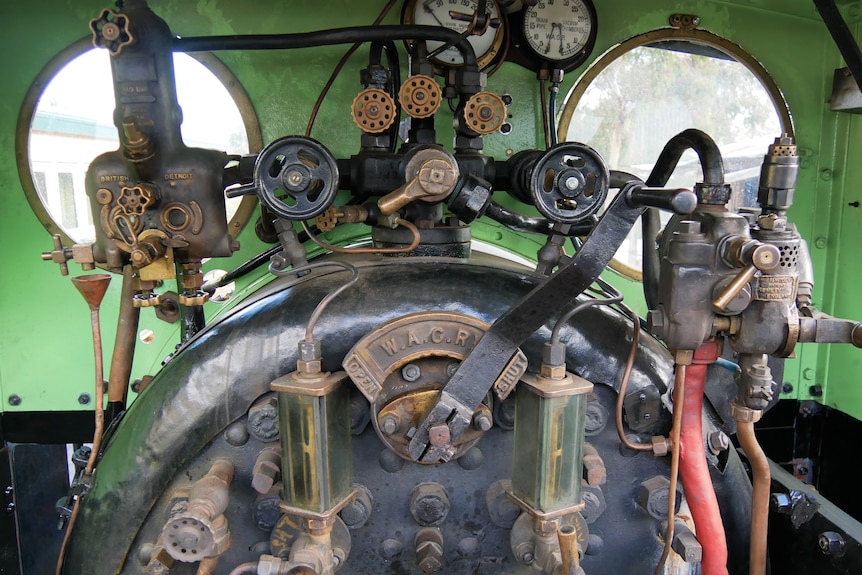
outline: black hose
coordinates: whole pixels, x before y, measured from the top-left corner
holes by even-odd
[[[496,202],[492,201],[488,206],[484,214],[509,229],[518,232],[523,232],[543,235],[547,235],[551,230],[552,223],[547,219],[525,215],[508,209]],[[576,236],[589,234],[592,229],[593,223],[589,221],[573,225],[567,236]]]
[[[686,150],[691,149],[695,151],[699,157],[703,174],[703,182],[709,184],[719,184],[724,183],[724,168],[721,153],[717,145],[709,135],[702,131],[695,129],[687,129],[674,136],[668,141],[655,164],[651,173],[646,182],[647,187],[661,187],[665,186],[677,165],[680,158]]]
[[[399,41],[407,39],[450,42],[458,40],[453,46],[461,53],[466,68],[477,68],[477,62],[474,50],[466,39],[461,39],[458,33],[449,29],[431,26],[411,25],[387,25],[385,26],[363,26],[331,29],[313,32],[290,34],[210,36],[186,38],[176,38],[173,43],[174,50],[184,52],[231,50],[274,50],[316,47],[343,43]]]
[[[645,301],[647,308],[653,310],[657,308],[659,296],[660,259],[655,244],[655,240],[661,229],[660,212],[655,208],[647,208],[641,216],[642,240],[642,283]]]

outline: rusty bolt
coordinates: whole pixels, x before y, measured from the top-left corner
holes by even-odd
[[[451,505],[448,497],[442,485],[434,482],[420,483],[412,492],[409,504],[410,513],[419,524],[423,526],[429,526],[440,525],[445,519],[449,512]]]
[[[701,562],[703,557],[703,548],[701,544],[684,523],[677,521],[674,535],[672,543],[672,549],[687,563],[693,564]]]
[[[339,515],[349,530],[357,529],[365,525],[369,519],[373,509],[373,496],[366,486],[358,485],[359,491],[359,495],[340,511]]]
[[[429,441],[432,446],[445,446],[449,444],[451,438],[449,429],[447,423],[439,423],[430,427],[429,432]]]
[[[824,555],[835,557],[841,557],[845,554],[846,548],[846,541],[839,533],[830,531],[819,534],[818,543],[820,548]]]
[[[279,436],[278,405],[275,397],[268,397],[255,404],[249,409],[247,425],[249,433],[254,437],[260,441],[265,442],[275,441]]]
[[[268,493],[275,483],[280,473],[281,457],[281,453],[279,448],[267,448],[258,453],[252,473],[252,487],[259,493],[264,494]]]
[[[637,496],[637,500],[641,507],[653,517],[660,520],[666,518],[667,514],[670,480],[664,476],[657,475],[639,485]],[[677,507],[679,507],[679,493],[677,493]]]
[[[415,538],[416,560],[417,564],[423,573],[430,574],[441,570],[443,566],[443,536],[439,529],[435,527],[426,527],[419,530]]]
[[[730,446],[730,440],[726,433],[720,431],[715,431],[709,434],[707,442],[710,450],[714,455],[718,455],[721,452],[727,450]]]

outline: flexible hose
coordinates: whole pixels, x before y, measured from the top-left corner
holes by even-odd
[[[727,564],[728,555],[725,532],[722,522],[717,500],[709,473],[704,446],[702,423],[703,399],[707,364],[695,364],[687,366],[685,373],[685,389],[682,407],[680,442],[680,470],[686,498],[696,527],[697,538],[703,548],[702,575],[728,575]]]
[[[684,395],[685,391],[685,382],[686,366],[677,363],[673,394],[673,422],[671,432],[671,441],[672,447],[668,507],[668,522],[664,537],[663,553],[652,575],[660,575],[663,569],[672,547],[672,541],[674,536],[676,508],[676,494],[679,474],[680,456],[680,442]]]
[[[442,27],[415,25],[380,25],[341,28],[294,34],[209,36],[205,37],[177,38],[172,42],[175,51],[188,52],[230,50],[274,50],[308,48],[347,43],[396,41],[408,39],[417,41],[424,40],[449,42],[458,39],[454,46],[463,57],[465,68],[476,68],[477,60],[472,46],[467,39],[461,39],[457,32]]]
[[[540,78],[539,82],[540,98],[540,106],[542,113],[542,117],[544,137],[545,147],[547,149],[551,147],[551,140],[548,115],[547,97],[545,88],[546,84],[546,80]]]
[[[767,560],[767,540],[771,477],[771,472],[768,460],[757,440],[755,435],[753,422],[737,422],[737,436],[741,446],[750,463],[753,479],[752,512],[750,542],[749,575],[765,575]]]

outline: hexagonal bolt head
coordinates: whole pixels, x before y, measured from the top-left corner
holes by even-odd
[[[491,414],[484,410],[480,410],[474,415],[472,423],[475,429],[485,432],[490,430],[493,426],[493,420]]]
[[[443,566],[443,536],[439,529],[432,527],[426,527],[418,531],[415,539],[416,559],[417,564],[423,573],[430,574],[441,570]]]
[[[723,431],[715,431],[709,434],[707,441],[708,446],[714,455],[717,455],[721,452],[727,450],[730,446],[730,439]]]
[[[357,529],[366,524],[370,517],[373,507],[373,498],[371,492],[364,486],[358,485],[360,491],[358,496],[354,499],[343,509],[338,513],[348,529]]]
[[[391,413],[386,415],[381,419],[380,424],[380,428],[383,433],[387,435],[392,435],[399,431],[401,422],[399,417],[396,415]]]
[[[448,514],[451,507],[449,499],[442,485],[438,483],[429,482],[420,484],[414,489],[410,499],[409,506],[410,512],[418,524],[425,526],[440,525],[445,519]]]
[[[247,424],[248,430],[251,435],[260,441],[265,442],[269,442],[277,440],[279,436],[278,404],[275,397],[268,397],[253,405],[249,410]]]
[[[818,544],[824,555],[834,557],[840,557],[844,555],[846,550],[846,542],[842,535],[836,532],[830,531],[819,534]]]
[[[782,514],[789,514],[792,512],[793,504],[791,497],[787,494],[783,493],[775,493],[771,495],[770,502],[771,507],[774,512]]]
[[[657,520],[665,519],[667,515],[668,502],[670,482],[668,478],[664,476],[654,476],[654,477],[640,484],[637,493],[637,500],[641,507]],[[677,508],[679,508],[681,496],[678,492],[674,495],[677,497]]]
[[[415,364],[410,363],[404,366],[401,371],[402,376],[406,381],[410,382],[414,382],[421,377],[421,369]]]

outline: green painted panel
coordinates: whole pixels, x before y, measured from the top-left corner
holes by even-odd
[[[862,280],[855,252],[860,241],[862,210],[847,205],[861,199],[854,183],[860,181],[862,135],[858,117],[828,111],[832,72],[842,62],[809,0],[705,1],[656,3],[639,0],[597,2],[600,27],[594,58],[631,36],[665,26],[672,11],[699,15],[702,28],[734,41],[761,61],[784,91],[792,112],[799,143],[804,153],[796,203],[791,216],[811,245],[817,281],[815,302],[829,313],[862,319],[862,308],[854,289]],[[15,57],[5,60],[4,88],[0,100],[0,189],[4,209],[0,213],[0,245],[4,246],[0,290],[0,410],[37,410],[87,409],[77,403],[80,393],[91,393],[93,376],[86,307],[67,279],[61,278],[55,266],[40,261],[39,252],[51,248],[50,238],[31,212],[23,196],[15,164],[15,131],[20,104],[33,78],[51,57],[87,33],[87,22],[106,4],[101,0],[38,0],[28,3],[8,3],[3,6],[0,50]],[[382,1],[337,0],[314,2],[259,0],[251,10],[247,3],[224,0],[153,0],[150,5],[181,35],[296,32],[370,23],[383,5]],[[247,90],[261,120],[265,143],[283,135],[304,133],[313,102],[346,46],[283,52],[219,53]],[[853,380],[861,357],[854,349],[808,345],[800,348],[798,358],[788,363],[787,381],[795,385],[792,395],[808,399],[810,386],[820,383],[827,391],[820,399],[862,419],[862,392]],[[512,94],[512,134],[488,136],[485,150],[498,159],[541,144],[538,82],[532,73],[506,63],[488,82],[489,90]],[[342,158],[358,150],[359,130],[350,119],[348,108],[358,89],[357,72],[368,52],[360,49],[351,59],[322,108],[313,135]],[[178,340],[177,327],[163,323],[144,310],[140,328],[154,331],[153,343],[140,345],[132,377],[153,373]],[[474,226],[475,238],[506,247],[531,260],[542,238],[521,238],[493,223],[479,222]],[[230,259],[209,262],[205,269],[230,269],[266,248],[247,228],[239,238],[243,248]],[[104,302],[103,321],[106,358],[110,356],[121,279],[116,277]],[[639,286],[609,271],[606,278],[621,288],[638,311],[644,312]],[[450,114],[444,109],[438,121],[441,142],[451,143]],[[559,93],[567,93],[587,66],[567,74]],[[339,230],[336,240],[362,235],[363,231]],[[22,396],[21,405],[11,407],[6,400],[12,393]],[[383,22],[397,23],[400,5]],[[208,304],[210,316],[228,307]],[[846,8],[859,20],[858,2]],[[257,287],[260,274],[245,281]]]

